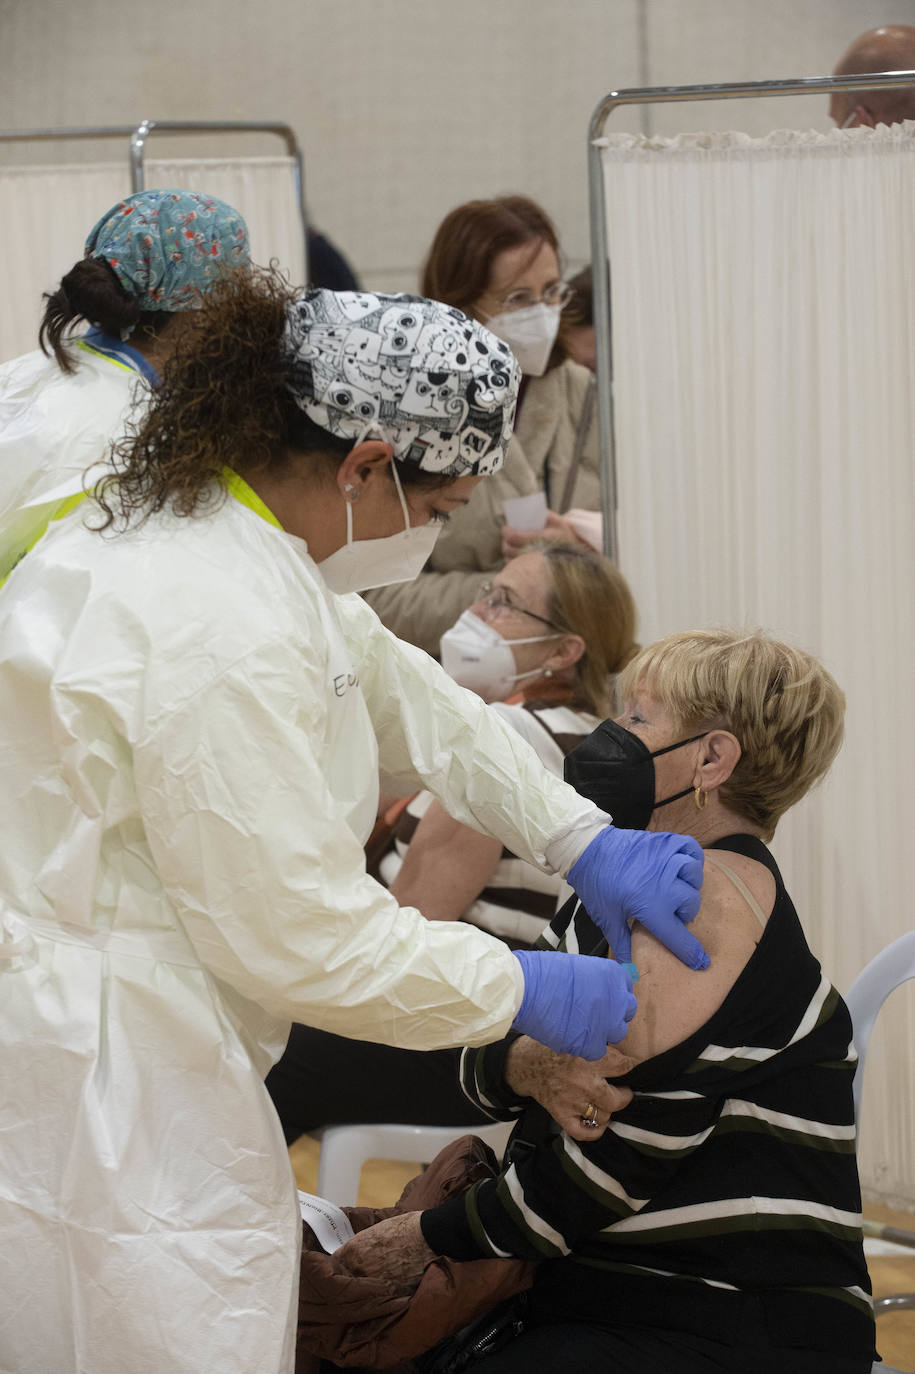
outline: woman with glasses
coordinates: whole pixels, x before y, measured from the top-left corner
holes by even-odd
[[[613,710],[613,679],[635,653],[636,611],[629,587],[616,566],[600,555],[563,544],[545,544],[518,557],[481,587],[477,599],[442,638],[442,663],[450,676],[492,704],[499,715],[533,747],[543,764],[561,778],[565,756]],[[295,1024],[284,1055],[266,1080],[289,1142],[322,1125],[393,1120],[417,1124],[458,1124],[487,1120],[460,1091],[456,1051],[408,1051],[351,1039]],[[504,940],[512,949],[530,949],[555,910],[561,884],[495,841],[454,820],[427,790],[414,797],[399,817],[390,851],[380,862],[379,873],[399,902],[417,908],[431,921],[464,921]]]
[[[504,499],[544,492],[549,510],[560,513],[573,506],[593,511],[599,507],[598,450],[592,374],[571,359],[567,344],[564,310],[573,292],[561,278],[560,249],[555,227],[543,208],[524,196],[512,195],[464,203],[450,212],[437,229],[421,278],[421,293],[458,308],[485,325],[512,348],[524,374],[514,432],[502,471],[449,523],[421,579],[415,585],[374,590],[368,598],[383,621],[400,636],[436,655],[441,636],[476,597],[480,579],[503,565]],[[497,394],[499,378],[492,377],[493,394]]]

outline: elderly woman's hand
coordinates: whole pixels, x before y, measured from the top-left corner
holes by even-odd
[[[590,544],[578,535],[569,520],[552,511],[548,511],[545,525],[541,530],[529,531],[519,530],[507,525],[502,527],[502,556],[507,561],[523,553],[532,542],[546,538],[560,540],[584,548],[591,548]]]
[[[583,1141],[595,1141],[603,1134],[613,1113],[623,1109],[633,1097],[629,1087],[607,1084],[606,1077],[623,1075],[633,1067],[634,1061],[611,1045],[602,1059],[594,1062],[557,1053],[523,1035],[510,1048],[506,1063],[506,1079],[510,1088],[518,1095],[535,1099],[571,1137]],[[590,1105],[597,1109],[596,1125],[584,1125],[582,1117]]]
[[[352,1274],[364,1277],[383,1278],[395,1283],[400,1291],[406,1294],[412,1293],[418,1286],[426,1264],[436,1256],[426,1243],[420,1227],[420,1211],[390,1217],[358,1233],[337,1252]]]

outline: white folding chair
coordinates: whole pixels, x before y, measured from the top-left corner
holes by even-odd
[[[852,1019],[854,1043],[859,1057],[854,1083],[854,1097],[856,1125],[860,1134],[864,1065],[870,1037],[880,1010],[891,993],[904,982],[915,977],[915,930],[896,939],[873,959],[855,979],[845,998]],[[891,1310],[915,1309],[915,1293],[892,1295],[875,1300],[874,1307],[876,1316]],[[875,1364],[873,1370],[893,1374],[889,1366]]]
[[[869,963],[855,979],[845,998],[852,1019],[854,1040],[858,1055],[858,1065],[854,1082],[854,1095],[856,1122],[860,1130],[860,1110],[863,1087],[863,1070],[870,1037],[880,1009],[891,993],[904,982],[915,977],[915,931],[910,931],[891,943]]]
[[[481,1138],[501,1157],[513,1123],[471,1124],[464,1126],[421,1126],[391,1123],[350,1125],[326,1127],[312,1133],[321,1143],[318,1173],[317,1191],[320,1196],[338,1205],[352,1205],[356,1202],[362,1165],[370,1158],[425,1163],[431,1162],[442,1148],[461,1136],[471,1133]]]

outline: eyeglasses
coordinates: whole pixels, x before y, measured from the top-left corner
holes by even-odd
[[[567,629],[554,621],[530,611],[514,602],[507,588],[496,585],[488,579],[480,586],[476,603],[483,603],[492,614],[494,618],[507,612],[521,614],[547,625],[560,633],[568,633]]]
[[[499,302],[499,313],[512,312],[541,304],[562,309],[568,304],[574,293],[574,289],[568,282],[556,282],[549,286],[538,296],[529,288],[520,288],[512,292]]]

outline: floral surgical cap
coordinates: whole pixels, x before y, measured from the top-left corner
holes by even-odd
[[[199,308],[202,293],[225,267],[244,266],[249,262],[248,230],[240,214],[225,202],[203,194],[177,190],[152,190],[136,193],[112,208],[99,220],[87,238],[84,256],[104,259],[114,271],[124,290],[139,300],[141,310],[180,311]]]
[[[511,434],[521,372],[507,345],[457,309],[421,297],[314,289],[304,293],[287,306],[284,345],[290,370],[288,386],[299,407],[328,433],[357,442],[371,432],[391,444],[396,459],[427,471],[456,476],[493,473],[501,467]]]

